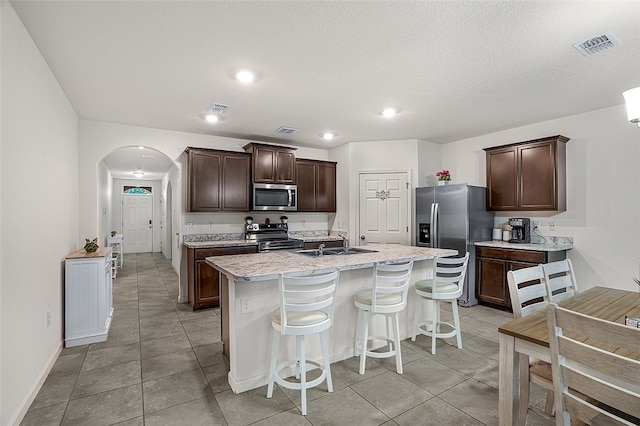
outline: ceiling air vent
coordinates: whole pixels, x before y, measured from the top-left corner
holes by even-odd
[[[276,130],[276,133],[285,134],[289,134],[293,133],[298,130],[297,128],[287,127],[282,126]]]
[[[610,48],[621,45],[621,43],[611,31],[608,31],[603,34],[595,36],[581,42],[573,44],[573,47],[585,56],[590,56],[598,53]]]
[[[207,111],[221,114],[225,112],[229,107],[230,106],[223,104],[213,103],[212,102],[207,109]]]

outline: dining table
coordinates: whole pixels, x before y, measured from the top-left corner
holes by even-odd
[[[526,421],[528,398],[520,395],[521,389],[525,392],[529,385],[528,377],[529,356],[551,363],[546,308],[530,315],[505,323],[499,327],[499,425],[524,425]],[[602,319],[624,324],[626,316],[640,318],[640,293],[618,289],[597,286],[579,293],[558,303],[558,305],[574,311]],[[633,352],[620,348],[607,348],[626,356],[640,360],[640,353]]]

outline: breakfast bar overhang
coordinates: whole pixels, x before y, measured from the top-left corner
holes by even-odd
[[[222,336],[225,355],[229,358],[230,368],[228,379],[233,392],[240,393],[265,385],[268,379],[271,329],[271,314],[279,305],[278,274],[330,269],[336,267],[341,271],[335,298],[334,322],[329,332],[330,359],[332,363],[353,356],[357,312],[351,297],[359,290],[372,287],[373,263],[413,260],[414,265],[409,292],[407,308],[400,314],[400,333],[402,339],[409,338],[413,319],[415,293],[412,286],[416,281],[426,278],[429,269],[433,270],[433,259],[456,255],[456,250],[385,244],[381,245],[367,245],[366,248],[376,252],[316,257],[311,257],[292,251],[280,251],[268,253],[207,257],[206,262],[220,272],[220,288]],[[295,340],[284,338],[280,350],[292,359],[295,350]],[[311,339],[309,343],[309,354],[312,359],[320,358],[319,342]],[[386,327],[381,317],[378,322],[373,327]]]

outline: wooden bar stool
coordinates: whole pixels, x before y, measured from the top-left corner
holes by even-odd
[[[415,341],[417,334],[423,334],[432,338],[431,354],[436,354],[436,338],[445,338],[456,337],[458,349],[462,348],[457,300],[462,294],[469,256],[468,251],[463,258],[436,258],[435,263],[435,270],[432,279],[420,280],[415,283],[415,289],[418,296],[416,303],[413,328],[411,341]],[[447,323],[440,320],[440,302],[451,302],[454,324]],[[420,322],[421,308],[424,300],[433,301],[433,307],[431,318]],[[446,332],[440,332],[442,324],[452,329]]]
[[[326,379],[328,391],[333,391],[327,342],[327,331],[332,326],[333,316],[334,297],[339,275],[337,268],[332,268],[329,272],[323,271],[318,272],[289,274],[280,274],[279,278],[280,296],[280,307],[272,313],[271,320],[273,329],[269,379],[267,394],[267,398],[271,398],[273,394],[274,382],[285,388],[301,390],[301,410],[303,415],[307,415],[307,405],[306,390],[320,384]],[[296,359],[285,361],[277,365],[280,337],[287,335],[296,336],[297,350]],[[307,359],[305,340],[306,335],[319,333],[323,360],[323,364]],[[295,367],[297,381],[290,381],[281,375],[286,367]],[[318,368],[323,371],[318,378],[308,382],[306,376],[306,372]]]
[[[360,362],[359,373],[364,375],[365,369],[366,357],[383,358],[395,356],[397,373],[403,374],[398,318],[398,314],[406,307],[408,288],[414,261],[399,263],[374,263],[373,284],[372,288],[359,291],[354,296],[354,302],[358,310],[358,321],[355,345],[355,355],[360,355]],[[370,336],[370,321],[376,315],[384,315],[387,322],[387,336]],[[387,344],[388,351],[383,352],[376,352],[368,350],[369,342],[373,343],[382,340]]]

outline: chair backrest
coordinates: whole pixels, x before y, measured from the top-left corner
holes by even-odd
[[[571,261],[568,259],[564,260],[545,264],[542,265],[545,277],[548,294],[548,301],[557,303],[578,293],[577,283]]]
[[[536,266],[515,270],[508,271],[507,278],[514,318],[519,318],[540,310],[544,309],[548,302],[548,298],[543,269],[540,264]]]
[[[434,298],[437,298],[438,288],[438,284],[454,284],[459,288],[453,297],[458,297],[461,295],[463,288],[470,254],[468,252],[462,257],[440,257],[436,258],[436,270],[434,276],[436,285],[432,286],[432,294]],[[448,290],[446,293],[450,294],[454,292]]]
[[[556,425],[569,425],[572,419],[578,419],[588,424],[606,424],[635,425],[640,424],[640,361],[628,356],[633,353],[636,358],[640,353],[640,329],[604,320],[562,308],[553,303],[548,304],[547,313],[556,410]]]
[[[413,260],[404,262],[388,263],[375,262],[373,270],[372,312],[383,312],[389,305],[381,305],[377,303],[378,296],[386,295],[398,295],[402,298],[399,302],[393,305],[393,310],[402,309],[406,306],[408,289],[413,266]]]
[[[336,267],[329,270],[284,274],[279,274],[280,300],[280,309],[282,334],[297,334],[296,331],[303,327],[309,333],[323,330],[331,326],[333,318],[333,310],[336,287],[339,277],[339,271]],[[301,324],[300,318],[306,315],[311,319],[321,320],[311,326]],[[289,319],[293,314],[297,319],[297,325],[291,325]]]

